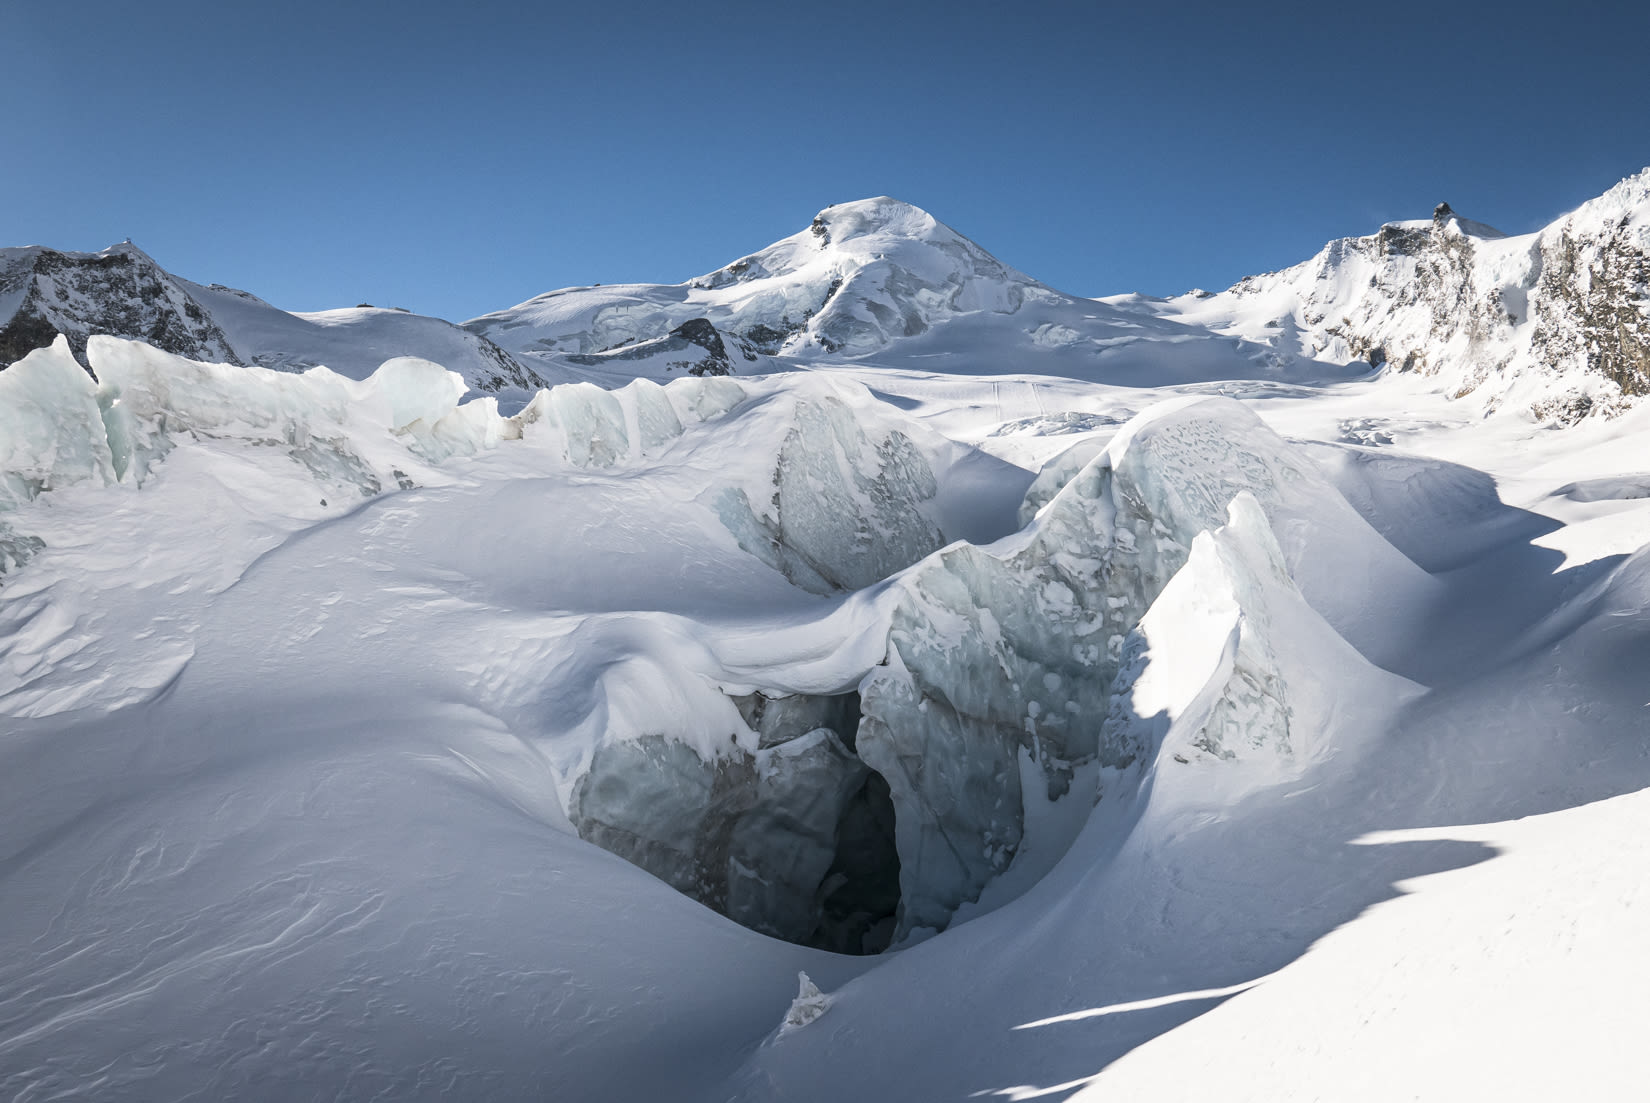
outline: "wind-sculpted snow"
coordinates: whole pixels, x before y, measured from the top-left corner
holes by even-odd
[[[1281,540],[1283,562],[1334,624],[1377,651],[1382,643],[1340,585],[1348,563],[1381,586],[1390,606],[1424,583],[1289,446],[1234,400],[1190,397],[1159,404],[1127,422],[1104,449],[1086,443],[1049,464],[1021,507],[1031,524],[994,545],[945,544],[936,504],[942,474],[963,451],[848,384],[807,376],[755,388],[715,376],[606,391],[585,382],[543,390],[515,417],[500,417],[491,398],[460,404],[464,381],[427,360],[395,359],[361,382],[319,368],[300,375],[199,363],[112,338],[94,336],[88,348],[102,383],[94,385],[60,342],[0,377],[12,399],[6,487],[12,518],[38,494],[85,482],[139,488],[164,479],[176,450],[221,449],[254,467],[276,462],[314,488],[307,510],[450,480],[452,464],[509,446],[585,480],[659,479],[715,440],[741,457],[672,484],[692,488],[678,506],[724,529],[726,545],[751,557],[732,572],[772,570],[812,594],[865,591],[862,635],[880,633],[886,650],[804,692],[786,666],[721,678],[766,692],[724,697],[713,671],[672,671],[662,655],[640,659],[619,646],[591,692],[631,696],[634,681],[669,682],[694,719],[673,720],[651,707],[593,705],[601,720],[562,768],[567,811],[582,834],[744,924],[790,939],[860,952],[922,928],[938,928],[1013,863],[1024,836],[1027,804],[1089,797],[1071,787],[1086,766],[1123,770],[1153,753],[1149,742],[1107,723],[1121,666],[1137,675],[1142,653],[1125,643],[1187,559],[1198,533],[1223,526],[1233,497],[1252,494]],[[1205,742],[1211,754],[1271,741],[1267,666],[1259,644],[1238,649],[1235,668],[1261,695],[1235,693]],[[38,713],[68,706],[48,663],[34,662],[32,694],[13,693],[14,707]],[[39,548],[15,522],[6,545],[14,562]],[[160,668],[133,678],[138,692],[165,679]],[[534,677],[581,677],[576,667]],[[27,645],[49,655],[46,637]]]
[[[1052,799],[1064,795],[1076,767],[1097,760],[1104,767],[1125,768],[1151,751],[1149,741],[1102,731],[1121,666],[1137,675],[1141,652],[1125,650],[1130,633],[1185,564],[1198,534],[1222,526],[1232,499],[1247,494],[1286,540],[1282,558],[1324,604],[1330,617],[1379,646],[1365,616],[1342,596],[1345,564],[1362,564],[1400,605],[1427,579],[1365,524],[1331,486],[1253,415],[1231,399],[1191,399],[1164,402],[1137,416],[1048,503],[1025,532],[987,548],[957,544],[915,566],[899,578],[900,597],[891,616],[889,658],[864,682],[859,754],[889,781],[898,818],[902,895],[899,933],[945,925],[952,912],[1010,865],[1024,827],[1018,763],[1022,751],[1036,761]],[[1209,737],[1216,752],[1251,739],[1267,742],[1277,719],[1255,699],[1235,695]],[[1268,684],[1262,644],[1250,644],[1240,669],[1262,689]]]
[[[1271,595],[1280,590],[1300,601],[1263,511],[1254,497],[1245,491],[1231,501],[1228,525],[1195,536],[1187,562],[1125,641],[1111,703],[1098,739],[1107,759],[1123,766],[1158,752],[1173,724],[1180,734],[1168,748],[1174,753],[1198,752],[1214,759],[1292,758],[1297,749],[1292,739],[1290,694],[1272,646],[1268,611]]]

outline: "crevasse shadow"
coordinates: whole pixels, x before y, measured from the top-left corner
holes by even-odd
[[[1399,893],[1393,886],[1412,878],[1464,868],[1498,853],[1482,842],[1443,839],[1359,845],[1362,835],[1389,828],[1497,822],[1576,806],[1650,786],[1639,673],[1650,660],[1650,629],[1633,612],[1649,568],[1614,555],[1562,571],[1563,554],[1532,543],[1558,523],[1502,503],[1489,477],[1470,468],[1424,461],[1448,495],[1428,501],[1349,495],[1369,520],[1408,553],[1419,533],[1402,531],[1406,517],[1458,523],[1449,547],[1416,557],[1446,584],[1441,599],[1415,629],[1414,665],[1432,688],[1361,752],[1324,761],[1284,795],[1261,793],[1154,851],[1150,840],[1134,843],[1073,900],[1131,891],[1154,905],[1124,910],[1107,932],[1133,945],[1134,969],[1107,950],[1089,957],[1105,1003],[1050,1000],[1042,1018],[1007,1026],[1016,1070],[1036,1069],[1037,1084],[1004,1083],[972,1091],[981,1097],[1067,1099],[1118,1057],[1256,986],[1308,951],[1318,939]],[[1025,1033],[1050,1037],[1022,1043]]]
[[[1628,613],[1642,605],[1650,567],[1610,557],[1564,571],[1562,554],[1532,543],[1557,522],[1502,503],[1489,476],[1469,468],[1428,463],[1434,479],[1401,495],[1349,497],[1398,546],[1417,550],[1428,526],[1451,535],[1423,564],[1443,583],[1433,606],[1411,626],[1411,664],[1429,690],[1379,729],[1358,734],[1289,782],[1230,803],[1148,814],[1153,778],[1145,778],[1131,809],[1110,789],[1078,843],[1044,880],[1014,902],[886,961],[842,992],[853,1017],[746,1066],[782,1098],[868,1097],[1066,1099],[1123,1055],[1242,994],[1303,957],[1320,939],[1404,891],[1402,883],[1491,860],[1498,851],[1475,838],[1367,842],[1373,832],[1487,823],[1574,806],[1650,786],[1640,673],[1650,661],[1650,627]],[[933,1019],[918,1028],[907,1018],[911,1002],[891,994],[920,984]],[[844,1073],[826,1089],[805,1079],[825,1066]],[[1205,768],[1163,757],[1158,771]]]

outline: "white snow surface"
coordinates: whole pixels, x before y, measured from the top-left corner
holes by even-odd
[[[689,285],[559,292],[474,325],[559,384],[500,404],[432,350],[354,346],[378,313],[313,333],[319,366],[301,371],[196,362],[108,336],[90,338],[91,378],[61,340],[0,372],[0,1095],[18,1099],[564,1098],[585,1100],[1638,1098],[1649,967],[1644,869],[1650,786],[1650,408],[1630,403],[1559,429],[1514,403],[1455,399],[1456,336],[1428,337],[1436,371],[1346,375],[1322,351],[1239,330],[1274,307],[1303,310],[1322,272],[1367,288],[1366,252],[1206,298],[1085,304],[1008,269],[911,206],[877,199],[828,209],[811,230]],[[798,930],[828,854],[821,828],[871,769],[888,774],[907,918],[887,953],[852,957],[778,940],[726,916],[781,915]],[[634,380],[564,359],[704,316],[728,335],[801,320],[771,351],[772,374]],[[1460,220],[1397,227],[1428,241],[1470,239],[1473,277],[1513,288],[1530,243]],[[603,792],[608,839],[631,833],[637,865],[591,844],[580,786],[601,761],[669,766]],[[1642,175],[1564,220],[1574,242],[1643,228]],[[1486,375],[1504,396],[1577,381],[1514,360]],[[866,712],[856,732],[816,723],[826,705],[858,690]],[[646,866],[670,850],[715,884]],[[758,723],[753,693],[782,704]]]
[[[663,337],[682,322],[699,317],[781,366],[804,366],[822,359],[977,376],[1026,372],[1138,385],[1257,376],[1286,380],[1340,378],[1369,371],[1366,364],[1347,365],[1279,354],[1260,344],[1139,311],[1067,295],[1011,268],[920,209],[888,196],[836,205],[818,213],[810,228],[704,276],[676,285],[632,284],[561,289],[464,324],[548,373],[636,373],[631,363],[600,364],[592,355]]]

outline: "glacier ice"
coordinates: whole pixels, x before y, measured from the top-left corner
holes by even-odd
[[[1120,668],[1134,669],[1142,654],[1124,647],[1138,623],[1187,561],[1197,534],[1225,525],[1230,501],[1247,494],[1280,540],[1279,561],[1352,630],[1366,624],[1344,600],[1339,572],[1358,563],[1394,587],[1425,576],[1374,533],[1328,483],[1246,408],[1229,399],[1192,397],[1160,403],[1134,418],[1039,511],[1031,527],[988,548],[959,544],[934,554],[898,577],[899,598],[890,617],[888,657],[863,683],[859,754],[889,782],[896,814],[902,886],[898,936],[922,927],[943,927],[954,910],[1007,868],[1020,842],[1023,814],[1016,759],[1022,749],[1034,756],[1052,799],[1063,794],[1077,765],[1090,761],[1126,768],[1146,753],[1147,743],[1104,727]],[[1277,719],[1260,704],[1231,704],[1210,729],[1209,744],[1223,753]],[[1248,650],[1241,676],[1255,679],[1261,696],[1233,694],[1233,702],[1265,700],[1266,666]]]
[[[1194,396],[1158,404],[1132,419],[1105,446],[1089,441],[1053,462],[1026,495],[1027,528],[988,547],[961,542],[932,551],[940,537],[921,510],[935,478],[922,448],[855,410],[842,394],[805,392],[792,397],[768,515],[749,509],[745,486],[721,486],[721,517],[739,542],[804,585],[862,588],[888,576],[868,606],[887,634],[881,663],[866,670],[855,695],[754,692],[733,699],[748,735],[713,753],[661,735],[609,731],[577,782],[570,813],[582,834],[758,931],[847,952],[875,950],[925,929],[939,929],[1013,863],[1024,838],[1026,806],[1067,798],[1081,769],[1134,778],[1161,748],[1170,718],[1198,713],[1197,729],[1180,741],[1180,752],[1225,761],[1297,754],[1296,702],[1269,641],[1270,595],[1281,588],[1305,609],[1297,587],[1356,632],[1363,622],[1337,598],[1336,568],[1359,563],[1398,600],[1420,572],[1381,540],[1312,466],[1243,406],[1227,398]]]
[[[687,743],[657,733],[629,739],[609,738],[599,743],[573,794],[568,813],[582,837],[655,874],[680,891],[754,929],[795,942],[825,941],[842,945],[844,922],[854,927],[856,916],[834,922],[821,908],[821,890],[837,861],[839,825],[862,801],[868,770],[832,729],[820,727],[751,753],[733,745],[723,754],[707,759]]]
[[[88,349],[102,383],[94,384],[61,347],[40,351],[1,376],[4,517],[41,491],[87,480],[142,485],[181,442],[224,442],[298,463],[324,486],[371,495],[442,462],[515,441],[596,475],[629,479],[707,421],[720,447],[757,461],[705,469],[710,485],[691,491],[746,552],[816,593],[864,590],[865,632],[887,643],[818,694],[753,677],[729,678],[723,706],[731,741],[686,740],[657,725],[629,723],[612,710],[576,767],[561,773],[569,816],[582,835],[742,923],[778,937],[846,952],[874,951],[921,928],[939,928],[1013,862],[1022,844],[1026,804],[1064,798],[1084,765],[1124,769],[1149,758],[1165,732],[1151,726],[1151,693],[1181,663],[1208,708],[1186,750],[1225,761],[1262,749],[1293,754],[1295,701],[1270,653],[1263,613],[1245,578],[1283,579],[1359,646],[1380,646],[1340,581],[1355,569],[1398,601],[1419,572],[1379,538],[1310,465],[1236,401],[1194,396],[1156,405],[1131,420],[1106,444],[1089,439],[1045,467],[1022,503],[1023,530],[992,545],[945,544],[934,501],[953,445],[877,403],[863,387],[814,378],[745,386],[723,378],[634,383],[615,392],[576,383],[541,391],[516,417],[501,418],[492,398],[459,405],[463,383],[433,363],[403,357],[360,382],[317,368],[301,375],[196,363],[131,342],[94,336]],[[1174,578],[1209,575],[1208,555],[1224,563],[1226,585],[1190,642],[1169,645]],[[15,563],[35,548],[10,528],[0,531],[0,554]],[[1212,544],[1198,534],[1231,530]]]
[[[726,485],[709,494],[709,504],[743,549],[777,569],[798,586],[820,593],[866,587],[915,562],[945,542],[931,505],[939,487],[931,465],[907,432],[870,420],[836,394],[819,393],[794,400],[792,424],[779,453],[769,490]]]
[[[90,480],[114,481],[115,469],[102,422],[95,385],[75,360],[66,338],[59,335],[50,347],[35,350],[0,374],[0,574],[18,567],[43,546],[38,537],[14,531],[4,516],[45,491]]]
[[[801,1028],[816,1020],[829,1010],[832,1001],[830,996],[822,992],[805,972],[798,972],[798,995],[791,1003],[781,1027],[781,1033]]]
[[[1256,499],[1245,491],[1230,502],[1228,525],[1195,536],[1186,566],[1176,574],[1126,640],[1107,715],[1100,729],[1100,744],[1113,762],[1143,761],[1163,744],[1172,724],[1181,730],[1177,752],[1197,751],[1224,760],[1264,753],[1286,759],[1294,756],[1288,691],[1270,640],[1269,593],[1276,590],[1295,591],[1274,536]]]
[[[1096,456],[1105,450],[1108,438],[1092,436],[1077,442],[1043,465],[1022,498],[1018,511],[1018,521],[1021,529],[1030,524],[1041,509],[1045,506]]]
[[[102,425],[95,384],[74,359],[66,338],[59,336],[50,347],[35,350],[0,375],[0,487],[0,508],[13,507],[53,488],[93,479],[112,481],[115,472]]]
[[[541,390],[519,416],[526,436],[528,425],[532,436],[552,436],[569,461],[578,467],[611,467],[630,455],[630,440],[623,407],[613,394],[589,383],[574,383]]]

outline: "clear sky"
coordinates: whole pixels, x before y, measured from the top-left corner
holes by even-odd
[[[1156,3],[669,2],[514,3],[180,0],[0,0],[0,48],[8,92],[0,132],[0,243],[96,250],[128,236],[178,275],[242,287],[294,311],[373,302],[461,320],[566,284],[683,281],[802,228],[826,204],[887,193],[921,206],[1014,266],[1077,295],[1214,287],[1309,257],[1324,240],[1427,214],[1438,200],[1512,233],[1533,229],[1650,163],[1650,3],[1610,2]]]

